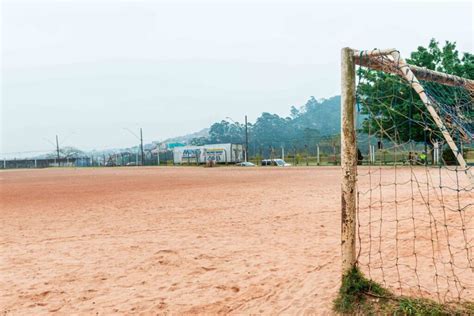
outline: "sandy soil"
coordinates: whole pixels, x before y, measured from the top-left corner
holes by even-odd
[[[154,168],[113,168],[107,169],[91,169],[16,171],[1,173],[1,238],[2,252],[0,296],[1,310],[17,314],[34,314],[57,311],[64,313],[197,312],[273,313],[328,312],[339,284],[339,216],[338,211],[339,189],[337,168],[314,169]]]
[[[9,171],[0,173],[1,186],[0,241],[1,248],[0,269],[0,310],[8,314],[39,314],[54,312],[65,314],[155,313],[198,313],[331,314],[331,302],[339,287],[340,269],[340,199],[339,168],[201,168],[185,167],[142,168],[133,167],[102,169],[60,169]]]

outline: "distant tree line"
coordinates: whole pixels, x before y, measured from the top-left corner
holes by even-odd
[[[290,154],[293,150],[300,152],[309,148],[314,149],[319,142],[331,143],[338,142],[338,136],[340,129],[340,96],[335,96],[328,99],[318,100],[312,96],[304,106],[298,107],[292,106],[290,110],[290,116],[286,117],[282,117],[276,114],[265,112],[252,123],[248,123],[249,143],[249,155],[267,154],[272,148],[278,150],[283,146]],[[200,145],[216,143],[245,143],[245,124],[238,122],[223,121],[214,123],[210,127],[208,137],[201,137],[192,139],[190,144],[195,145]]]

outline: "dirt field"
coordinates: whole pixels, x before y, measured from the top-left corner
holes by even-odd
[[[133,167],[103,169],[58,169],[7,171],[1,173],[1,209],[0,308],[6,314],[40,314],[48,312],[91,314],[130,313],[244,313],[331,314],[331,303],[339,287],[340,271],[340,167],[307,168],[139,168]]]
[[[112,168],[108,169],[89,169],[14,171],[1,172],[1,238],[2,252],[0,298],[1,310],[17,314],[34,314],[56,311],[64,313],[159,312],[230,312],[261,313],[328,311],[339,284],[339,168],[310,169],[160,168]]]

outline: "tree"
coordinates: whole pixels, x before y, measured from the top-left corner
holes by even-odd
[[[60,157],[63,158],[76,158],[84,156],[85,154],[84,152],[74,147],[68,146],[60,148]],[[49,159],[56,158],[57,158],[57,152],[55,151],[46,155],[46,158],[51,158]]]
[[[340,131],[340,96],[335,96],[328,99],[324,99],[319,101],[314,97],[311,97],[306,103],[302,109],[301,114],[292,121],[292,127],[298,130],[303,130],[307,128],[318,130],[321,135],[327,135],[338,134]]]
[[[290,115],[292,119],[293,119],[297,118],[300,114],[300,111],[294,106],[292,106],[290,110]]]
[[[190,145],[199,146],[201,146],[210,143],[209,140],[209,138],[205,137],[199,137],[191,139],[190,144]]]
[[[210,127],[209,136],[209,142],[214,143],[243,143],[244,141],[245,126],[237,122],[233,123],[223,120],[223,121],[215,123]]]
[[[432,38],[427,48],[419,46],[415,52],[412,52],[410,58],[406,61],[409,63],[430,69],[455,75],[470,79],[474,79],[474,55],[467,52],[462,54],[464,56],[460,57],[455,42],[446,41],[444,46],[440,49],[439,42]]]
[[[314,97],[310,97],[308,101],[302,106],[298,108],[293,105],[290,109],[290,117],[282,117],[276,114],[265,112],[258,117],[254,124],[248,123],[249,141],[249,149],[250,155],[256,155],[257,153],[270,155],[270,148],[278,148],[282,147],[292,148],[292,150],[304,150],[304,145],[308,145],[311,150],[314,150],[316,144],[324,142],[325,137],[339,133],[340,129],[340,97],[337,96],[327,99],[318,100]],[[211,125],[208,137],[201,137],[192,139],[190,144],[195,145],[201,145],[213,143],[243,143],[245,139],[245,125],[237,122],[231,123],[227,121],[220,121]]]
[[[253,127],[251,132],[253,136],[251,138],[253,143],[256,143],[257,146],[266,148],[273,147],[279,147],[283,143],[288,142],[292,138],[294,131],[290,127],[291,118],[283,118],[276,114],[272,114],[265,111],[256,121]]]
[[[437,128],[422,102],[412,88],[398,76],[368,69],[358,69],[361,78],[358,88],[358,102],[363,115],[367,115],[362,125],[362,130],[367,133],[398,142],[405,142],[409,141],[422,142],[430,146],[440,138]],[[456,48],[456,43],[447,41],[444,46],[440,47],[438,42],[432,38],[427,48],[419,46],[406,62],[419,66],[471,79],[474,78],[474,55],[467,53],[460,55]],[[449,91],[444,91],[444,97],[449,98]]]

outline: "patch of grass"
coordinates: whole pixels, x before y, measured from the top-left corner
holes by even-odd
[[[357,267],[353,267],[343,278],[341,287],[338,296],[334,301],[333,307],[335,312],[346,315],[392,315],[397,316],[401,315],[412,316],[433,315],[433,316],[456,315],[474,315],[474,303],[452,304],[440,304],[431,300],[406,297],[399,297],[395,296],[376,282],[366,279]]]
[[[334,300],[334,311],[344,314],[348,314],[362,312],[370,312],[370,304],[367,304],[367,299],[370,294],[374,295],[377,297],[385,297],[390,295],[390,293],[378,284],[365,278],[357,267],[353,267],[343,278],[341,288],[340,288],[338,297]]]
[[[390,306],[387,310],[389,314],[396,315],[418,316],[425,315],[441,316],[456,315],[460,316],[465,315],[474,315],[474,306],[472,303],[456,304],[441,304],[431,300],[425,299],[418,299],[406,297],[401,297],[399,298],[394,298]]]
[[[448,307],[428,300],[418,299],[414,299],[403,297],[398,300],[398,304],[396,304],[392,307],[395,309],[393,313],[395,315],[429,315],[438,316],[447,315],[451,315],[451,312]]]

